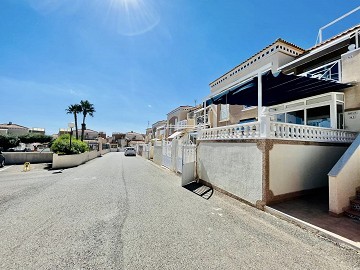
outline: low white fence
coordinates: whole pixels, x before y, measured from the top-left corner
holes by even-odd
[[[244,139],[265,138],[272,139],[293,140],[306,141],[323,142],[346,143],[350,143],[354,141],[358,133],[344,130],[326,128],[301,125],[277,122],[268,122],[270,126],[265,132],[265,136],[260,136],[260,122],[250,122],[252,123],[247,123],[200,130],[198,140],[223,140]]]

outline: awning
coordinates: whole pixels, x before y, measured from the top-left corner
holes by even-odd
[[[340,91],[353,85],[350,84],[343,84],[328,80],[324,80],[293,75],[286,75],[280,72],[274,74],[270,71],[262,75],[262,98],[263,96],[262,105],[265,106],[270,106],[279,104],[326,93]],[[205,105],[218,104],[243,105],[254,106],[258,106],[258,78],[254,77],[253,79],[230,90],[221,93],[207,100]]]
[[[168,139],[173,139],[178,136],[182,135],[184,132],[182,131],[178,131],[174,133],[167,138]]]

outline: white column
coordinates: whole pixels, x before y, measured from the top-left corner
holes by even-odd
[[[330,105],[330,124],[331,128],[336,129],[337,129],[337,109],[336,94],[334,93],[330,96],[332,97],[332,101]]]
[[[262,106],[262,74],[260,71],[258,74],[258,120],[260,123],[260,137],[262,138],[266,138],[270,136],[270,117],[266,114],[265,113],[265,107]]]

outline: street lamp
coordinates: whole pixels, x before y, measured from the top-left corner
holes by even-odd
[[[70,128],[70,152],[71,150],[71,143],[73,132],[72,128],[73,129],[75,125],[73,122],[69,122],[71,123],[68,123],[68,127]]]

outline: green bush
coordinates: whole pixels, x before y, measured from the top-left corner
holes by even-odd
[[[6,150],[10,148],[15,147],[19,145],[20,141],[16,136],[8,135],[0,135],[0,149]]]
[[[54,153],[59,154],[78,154],[83,153],[90,150],[87,144],[78,140],[77,140],[73,137],[72,136],[71,145],[71,150],[70,147],[70,135],[68,134],[64,134],[66,135],[62,135],[52,142],[51,149]]]
[[[26,144],[37,143],[47,143],[51,141],[52,139],[52,137],[47,135],[38,134],[34,133],[28,133],[30,134],[20,135],[19,138],[21,142]]]

